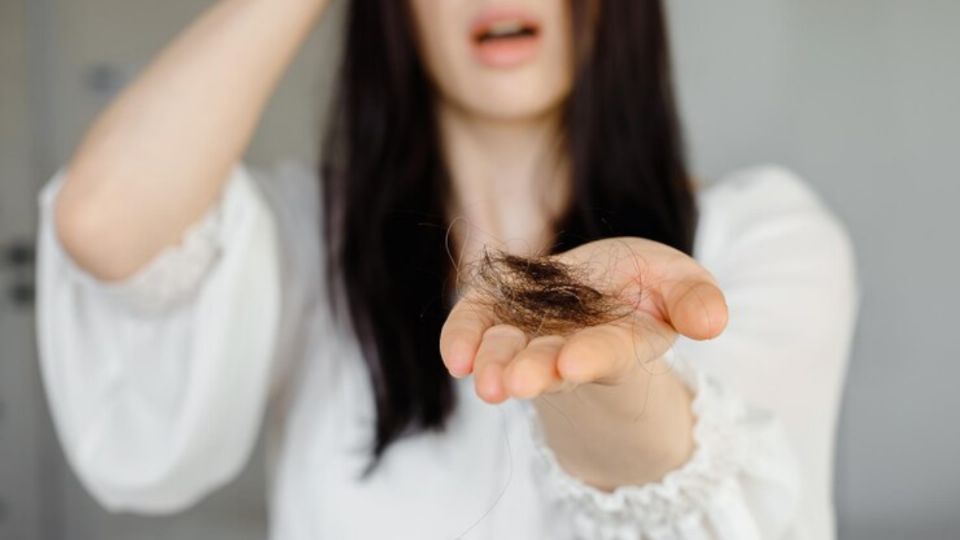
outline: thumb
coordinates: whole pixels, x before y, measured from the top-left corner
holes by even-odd
[[[709,279],[698,277],[691,277],[670,282],[663,283],[661,291],[666,307],[669,322],[677,332],[690,338],[698,340],[710,339],[718,336],[726,327],[728,320],[728,310],[724,295],[717,285]]]

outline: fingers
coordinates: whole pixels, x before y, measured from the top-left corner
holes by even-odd
[[[723,292],[707,277],[690,277],[674,281],[664,281],[661,290],[667,310],[668,320],[678,332],[693,339],[702,340],[716,337],[724,330],[728,321],[728,311]]]
[[[473,371],[474,357],[481,342],[484,332],[490,327],[494,325],[494,318],[488,309],[465,298],[458,302],[451,311],[441,330],[440,339],[440,353],[445,365],[452,375],[456,377],[464,377]]]
[[[724,296],[712,275],[694,259],[672,247],[640,239],[621,241],[623,248],[631,254],[620,262],[622,275],[634,282],[639,276],[643,287],[652,277],[652,289],[658,293],[657,307],[662,318],[671,324],[677,332],[691,338],[700,340],[714,338],[724,330],[728,321],[728,311]]]
[[[485,401],[496,404],[510,397],[526,399],[571,388],[584,383],[613,384],[629,375],[638,362],[644,363],[661,357],[671,346],[677,334],[668,323],[647,315],[642,314],[620,324],[609,324],[587,328],[569,336],[540,336],[528,341],[526,335],[516,327],[501,324],[490,327],[484,333],[474,361],[474,381],[476,394]]]
[[[638,362],[645,363],[661,357],[671,346],[677,334],[669,324],[646,314],[641,314],[619,324],[609,324],[587,328],[569,336],[541,336],[529,340],[521,330],[509,325],[497,324],[484,331],[473,362],[475,393],[487,403],[497,404],[511,397],[525,399],[573,388],[579,384],[589,383],[614,384],[630,374]]]
[[[475,390],[479,397],[490,403],[499,403],[508,397],[503,381],[504,368],[527,344],[526,335],[519,329],[512,326],[500,324],[489,328],[484,333],[474,363],[474,378]]]
[[[561,380],[556,368],[557,358],[565,339],[559,336],[545,336],[534,338],[528,342],[524,333],[516,327],[505,325],[498,325],[488,329],[484,335],[476,357],[474,375],[476,394],[489,403],[500,403],[509,397],[518,398],[531,398],[544,393],[558,391],[566,382]]]
[[[603,384],[614,383],[631,372],[637,363],[644,363],[657,359],[666,353],[676,338],[676,334],[669,325],[646,314],[638,314],[619,323],[597,326],[584,329],[570,336],[558,356],[556,369],[562,379],[577,384],[592,382]]]
[[[557,370],[557,358],[565,342],[564,338],[557,336],[543,336],[534,339],[518,354],[513,362],[509,364],[504,375],[508,393],[512,396],[518,398],[531,398],[542,394],[559,390],[564,384]]]

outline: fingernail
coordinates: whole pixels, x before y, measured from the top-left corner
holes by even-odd
[[[466,367],[465,362],[461,361],[455,361],[455,360],[450,363],[448,370],[452,376],[459,379],[465,377],[468,371]]]

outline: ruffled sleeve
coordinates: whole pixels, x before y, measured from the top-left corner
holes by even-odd
[[[689,539],[738,540],[791,538],[825,539],[834,537],[830,483],[835,423],[859,297],[852,246],[844,227],[807,184],[791,172],[778,167],[759,167],[736,172],[709,189],[701,199],[702,216],[694,256],[716,277],[727,298],[731,321],[722,336],[700,343],[681,337],[668,352],[668,360],[693,392],[695,450],[689,461],[654,484],[620,486],[609,493],[591,487],[563,470],[545,440],[534,408],[528,408],[530,430],[538,456],[535,470],[544,494],[570,518],[573,539]]]
[[[745,405],[716,381],[671,350],[666,356],[669,362],[694,393],[692,409],[696,419],[693,436],[696,448],[689,461],[656,483],[621,486],[610,492],[600,490],[565,472],[545,440],[535,409],[528,408],[528,421],[538,457],[535,473],[544,493],[571,520],[573,539],[615,540],[704,539],[756,540],[780,537],[787,521],[795,515],[799,484],[797,465],[778,422],[771,414]]]
[[[281,262],[275,213],[257,186],[252,169],[240,163],[233,170],[218,201],[185,234],[180,244],[164,250],[131,278],[112,282],[100,281],[74,263],[60,243],[54,227],[53,204],[68,171],[62,167],[41,190],[39,200],[37,328],[42,376],[57,432],[69,462],[89,492],[108,509],[147,512],[169,512],[184,508],[237,475],[253,448],[267,398],[278,330]]]

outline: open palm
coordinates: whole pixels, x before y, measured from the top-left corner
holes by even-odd
[[[617,294],[630,309],[628,315],[610,322],[586,327],[566,335],[529,335],[520,329],[498,320],[492,308],[481,300],[478,293],[468,290],[451,311],[441,331],[440,351],[447,369],[457,378],[473,373],[477,395],[487,402],[498,403],[510,397],[531,398],[548,393],[569,391],[581,384],[617,384],[638,364],[655,360],[667,352],[679,333],[697,340],[713,338],[720,334],[727,324],[728,314],[724,297],[710,273],[685,253],[664,244],[642,238],[620,237],[590,242],[554,257],[560,262],[588,269],[590,285],[602,291]]]

